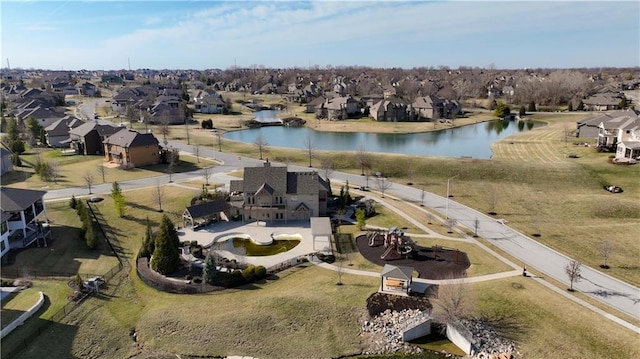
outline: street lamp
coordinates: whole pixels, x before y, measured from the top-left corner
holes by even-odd
[[[447,185],[446,202],[445,215],[445,219],[449,219],[448,214],[450,191],[450,181],[455,178],[459,176],[460,175],[455,175],[447,180]]]

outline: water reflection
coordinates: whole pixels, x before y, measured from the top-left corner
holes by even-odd
[[[364,144],[366,151],[370,152],[393,153],[430,156],[488,158],[492,155],[491,144],[500,139],[516,133],[533,129],[543,124],[527,121],[513,124],[508,120],[498,120],[489,122],[479,123],[462,127],[427,133],[397,134],[352,133],[330,132],[317,132],[305,127],[300,128],[276,126],[250,129],[231,132],[224,135],[225,138],[253,144],[260,133],[270,146],[303,149],[307,147],[307,139],[309,135],[316,150],[344,151],[358,151],[360,144]]]

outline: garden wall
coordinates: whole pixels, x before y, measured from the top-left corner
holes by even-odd
[[[43,292],[39,291],[39,300],[28,310],[17,318],[7,326],[1,330],[0,338],[3,338],[14,330],[17,326],[21,325],[41,308],[45,300]]]

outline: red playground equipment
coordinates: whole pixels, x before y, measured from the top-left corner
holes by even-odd
[[[406,258],[413,252],[414,246],[413,241],[409,238],[404,236],[404,232],[403,232],[396,227],[391,227],[387,233],[384,239],[384,246],[386,249],[384,253],[379,257],[383,260],[395,260],[399,259]]]

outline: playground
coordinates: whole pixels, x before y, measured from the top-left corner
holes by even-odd
[[[471,263],[466,253],[453,249],[439,246],[429,247],[423,247],[418,245],[400,229],[393,227],[388,230],[372,230],[356,238],[356,246],[363,257],[374,264],[381,266],[388,264],[411,267],[419,274],[419,278],[430,279],[457,278],[464,277]]]

